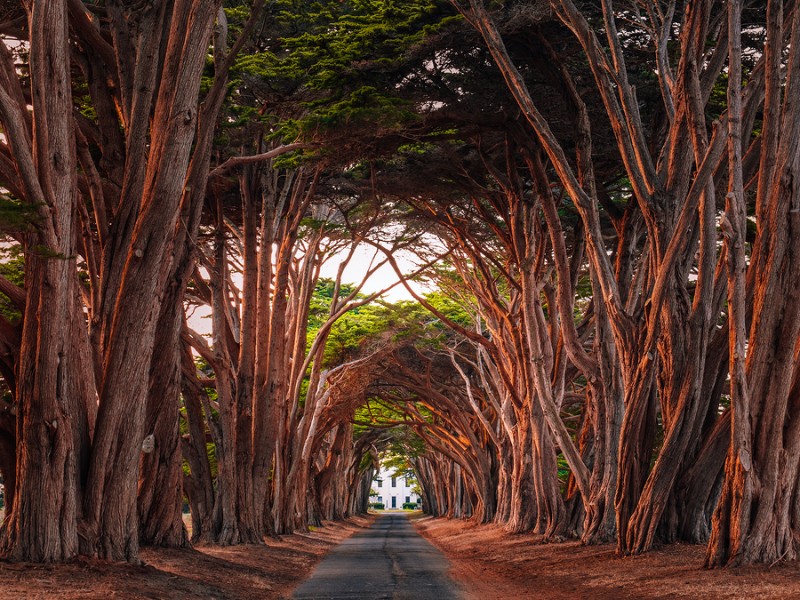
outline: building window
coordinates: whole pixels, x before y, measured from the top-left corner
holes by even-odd
[[[405,499],[405,503],[410,503],[411,499],[410,500],[410,496],[406,496]]]
[[[393,476],[391,480],[391,485],[392,487],[396,487],[396,477]]]
[[[379,495],[377,498],[377,502],[379,503],[383,503],[383,499],[382,496]]]
[[[397,506],[397,498],[396,496],[392,496],[391,499],[391,506],[392,508],[396,508]]]
[[[383,485],[383,480],[381,479],[377,479],[377,486],[380,487]]]

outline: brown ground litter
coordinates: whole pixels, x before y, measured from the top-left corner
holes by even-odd
[[[268,540],[264,546],[200,547],[193,549],[142,549],[141,556],[146,565],[140,567],[82,559],[66,564],[40,565],[0,562],[0,597],[6,599],[25,599],[56,598],[60,600],[153,599],[262,600],[287,598],[331,548],[357,531],[370,524],[372,518],[358,517],[345,522],[330,523],[307,534],[288,535]]]
[[[782,563],[769,568],[763,566],[732,569],[707,570],[702,568],[705,547],[685,544],[672,544],[642,556],[622,558],[616,556],[613,546],[583,546],[576,542],[543,544],[532,534],[510,535],[497,525],[479,525],[466,521],[424,518],[417,521],[417,530],[447,555],[452,565],[451,576],[467,590],[469,600],[516,599],[584,599],[593,600],[690,598],[695,599],[777,599],[800,598],[800,566],[795,563]]]

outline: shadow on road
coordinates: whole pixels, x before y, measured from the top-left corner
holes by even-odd
[[[357,533],[333,549],[317,567],[309,579],[296,590],[293,597],[297,600],[325,599],[334,600],[354,599],[433,600],[455,600],[463,597],[455,583],[446,575],[449,565],[444,556],[414,530],[406,514],[402,513],[387,513],[378,517],[370,529]]]

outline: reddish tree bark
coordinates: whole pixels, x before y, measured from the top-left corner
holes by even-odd
[[[784,44],[782,2],[768,3],[765,57],[768,70],[756,205],[758,229],[749,266],[745,259],[746,208],[743,193],[742,160],[741,91],[737,84],[742,76],[735,59],[741,55],[741,4],[729,5],[730,53],[732,64],[728,95],[731,114],[728,145],[730,172],[725,218],[721,225],[726,239],[728,287],[732,428],[722,496],[714,516],[712,536],[705,561],[710,566],[760,562],[769,563],[797,558],[796,521],[798,461],[798,399],[800,395],[797,340],[800,333],[800,293],[795,282],[800,273],[798,234],[800,227],[800,193],[795,182],[800,174],[797,137],[800,133],[800,112],[793,99],[800,89],[800,61],[794,52],[789,58],[785,79],[785,95],[782,101],[780,57]],[[791,48],[800,42],[800,12],[795,7],[787,24]],[[750,293],[753,299],[753,316],[747,331],[746,311]]]
[[[78,527],[81,476],[85,471],[90,428],[91,374],[81,337],[86,335],[76,276],[75,244],[77,227],[74,216],[76,156],[71,116],[71,87],[66,2],[52,1],[26,4],[30,37],[32,131],[27,130],[28,117],[20,89],[6,88],[0,91],[0,112],[24,187],[26,200],[36,207],[42,219],[37,230],[26,237],[26,317],[23,328],[17,391],[17,422],[16,445],[17,471],[11,513],[5,521],[3,546],[13,559],[41,562],[59,561],[74,557],[78,551]]]

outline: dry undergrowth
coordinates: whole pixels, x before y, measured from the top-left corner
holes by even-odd
[[[704,570],[702,566],[705,548],[701,546],[674,544],[638,557],[618,558],[612,546],[583,546],[576,542],[541,544],[533,534],[510,535],[497,525],[478,525],[465,521],[426,518],[417,521],[417,530],[446,554],[452,565],[451,576],[462,584],[470,600],[514,599],[533,598],[537,600],[556,599],[656,599],[679,598],[706,599],[767,599],[800,598],[800,571],[795,564],[779,564],[769,568],[760,566],[737,569]]]

